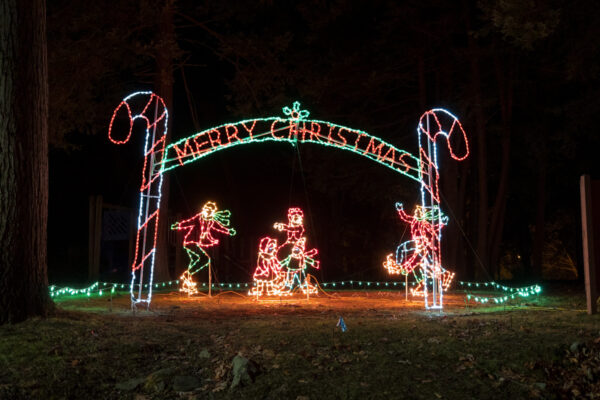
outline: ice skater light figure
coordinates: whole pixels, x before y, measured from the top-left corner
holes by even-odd
[[[286,275],[281,266],[277,258],[278,246],[277,239],[266,237],[261,239],[259,246],[259,251],[256,269],[253,275],[254,282],[254,286],[248,294],[259,297],[264,295],[269,296],[273,296],[280,295],[285,286],[285,281]]]
[[[276,229],[280,231],[285,231],[287,235],[286,241],[280,246],[280,250],[285,247],[293,247],[294,242],[295,243],[303,237],[305,229],[304,230],[303,220],[304,216],[303,211],[299,208],[293,207],[295,208],[289,208],[287,213],[288,219],[288,224],[280,223],[276,223],[272,226]]]
[[[413,273],[418,283],[418,287],[410,289],[413,295],[425,296],[427,279],[437,278],[443,291],[447,290],[452,280],[454,274],[435,263],[436,259],[435,255],[440,255],[439,241],[430,239],[440,237],[442,228],[447,224],[448,218],[440,211],[439,206],[425,207],[417,204],[413,215],[406,214],[402,203],[396,203],[397,214],[403,222],[410,224],[411,239],[402,243],[397,247],[396,255],[389,254],[383,264],[390,274],[399,274],[406,275]]]
[[[319,268],[319,261],[314,258],[318,253],[317,249],[306,250],[306,239],[304,235],[305,229],[303,223],[304,213],[299,207],[288,208],[288,224],[279,222],[272,225],[277,231],[286,231],[286,240],[278,247],[277,239],[266,237],[260,240],[257,265],[254,275],[254,288],[249,291],[249,295],[258,296],[290,296],[299,288],[305,294],[317,293],[317,286],[308,281],[306,271],[308,267]]]
[[[441,227],[448,222],[442,220],[443,215],[440,211],[439,170],[439,160],[437,148],[439,142],[444,142],[451,158],[460,162],[469,156],[469,145],[467,135],[460,122],[453,114],[444,109],[436,108],[425,112],[421,117],[417,127],[419,150],[419,180],[421,184],[421,218],[427,221],[431,224],[430,228],[421,230],[419,235],[427,237],[425,239],[420,239],[421,243],[427,243],[426,247],[412,250],[407,247],[406,251],[415,251],[419,254],[425,252],[428,257],[421,257],[421,265],[420,270],[423,274],[419,290],[423,295],[425,307],[439,309],[443,307],[443,293],[450,283],[452,274],[445,272],[441,265]],[[431,299],[428,293],[431,288]],[[431,285],[427,282],[431,278]]]
[[[286,267],[286,274],[285,285],[287,290],[285,294],[292,294],[295,288],[299,288],[306,294],[307,292],[311,294],[317,293],[317,286],[311,284],[307,279],[306,270],[309,266],[319,270],[319,261],[313,258],[318,254],[318,249],[312,249],[306,252],[306,238],[302,237],[294,243],[291,254],[281,261],[281,266]]]
[[[220,241],[212,236],[215,231],[232,236],[236,234],[235,229],[229,226],[231,221],[229,219],[231,214],[229,210],[218,211],[217,204],[209,200],[202,208],[201,212],[190,218],[173,224],[170,229],[185,231],[183,245],[190,259],[187,270],[181,275],[180,279],[182,283],[180,290],[190,295],[197,293],[196,284],[192,278],[194,274],[206,267],[209,267],[209,288],[211,273],[210,269],[211,263],[211,259],[205,249],[217,245]]]
[[[309,266],[319,269],[319,262],[312,258],[318,254],[318,249],[312,249],[306,252],[306,237],[304,237],[305,228],[303,224],[304,220],[304,214],[301,208],[293,207],[287,210],[288,224],[276,223],[272,226],[277,230],[286,232],[286,241],[278,248],[278,256],[280,263],[285,269],[285,290],[283,294],[291,295],[296,288],[301,288],[304,293],[317,293],[317,288],[309,283],[306,279],[306,269]]]

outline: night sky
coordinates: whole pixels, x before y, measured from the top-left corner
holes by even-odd
[[[468,2],[457,8],[432,2],[264,2],[226,6],[217,1],[195,2],[177,1],[173,18],[173,105],[170,110],[172,142],[209,127],[248,118],[282,116],[281,108],[297,101],[315,118],[362,130],[417,155],[416,125],[421,114],[432,107],[446,107],[462,121],[471,142],[471,157],[457,173],[465,181],[460,226],[453,226],[451,235],[461,235],[459,277],[485,277],[494,273],[480,271],[474,251],[478,236],[478,133],[482,126],[485,133],[489,207],[494,207],[501,171],[502,131],[510,129],[510,162],[499,259],[517,255],[520,261],[508,262],[514,278],[531,278],[532,232],[539,214],[539,193],[544,193],[544,224],[548,243],[552,239],[575,261],[580,272],[579,176],[584,173],[600,176],[596,152],[600,139],[594,123],[598,111],[600,17],[594,2],[546,2],[534,5],[508,1],[505,9],[488,2]],[[234,238],[222,238],[216,268],[220,281],[250,281],[260,237],[277,234],[272,228],[273,222],[285,222],[288,206],[304,208],[309,248],[318,247],[322,267],[318,279],[389,279],[380,265],[408,233],[393,211],[396,200],[414,206],[420,197],[416,182],[350,152],[309,144],[264,143],[226,149],[170,173],[169,213],[186,217],[193,216],[208,199],[233,212],[231,221],[238,233]],[[159,16],[152,2],[124,2],[82,6],[60,1],[48,5],[51,135],[48,245],[49,283],[79,283],[87,281],[89,196],[102,195],[105,203],[137,210],[142,161],[142,131],[135,132],[132,141],[122,146],[112,145],[106,136],[112,111],[131,91],[156,90],[156,60],[161,41]],[[125,280],[129,270],[125,245],[108,261],[104,244],[100,278]],[[451,213],[460,207],[443,201],[442,206]],[[442,155],[442,169],[453,161]],[[476,58],[479,77],[474,74]]]

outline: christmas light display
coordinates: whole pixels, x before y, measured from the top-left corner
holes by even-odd
[[[505,292],[513,292],[540,291],[541,287],[537,284],[529,286],[518,288],[513,288],[501,285],[493,281],[487,282],[474,282],[458,281],[460,286],[465,288],[487,288],[489,287],[497,290],[501,290]]]
[[[414,180],[420,182],[419,158],[363,131],[358,130],[320,120],[305,120],[309,115],[308,110],[300,110],[300,102],[295,102],[292,108],[284,107],[283,112],[288,118],[275,117],[251,119],[222,125],[205,130],[167,146],[163,163],[163,172],[176,168],[205,157],[215,152],[238,145],[269,141],[295,143],[313,143],[351,151],[365,157],[369,158]]]
[[[109,139],[118,145],[128,142],[132,134],[134,123],[137,119],[145,120],[146,130],[144,154],[135,255],[132,267],[132,283],[131,288],[132,306],[141,302],[149,306],[151,299],[162,181],[162,174],[222,150],[243,144],[266,142],[311,143],[349,151],[377,162],[419,183],[421,187],[421,206],[432,211],[440,203],[437,143],[440,139],[445,140],[451,157],[458,161],[465,159],[469,153],[466,133],[457,118],[444,109],[433,109],[423,114],[418,124],[419,153],[417,157],[363,131],[325,121],[308,119],[310,113],[300,108],[300,102],[294,102],[293,107],[283,107],[283,118],[278,116],[252,119],[220,125],[197,133],[168,145],[165,142],[168,115],[162,99],[151,92],[139,92],[126,97],[114,111],[109,128]],[[427,264],[420,269],[431,277],[433,284],[423,286],[425,308],[441,308],[443,287],[448,280],[441,266],[440,247],[440,230],[426,232],[429,256],[419,258]],[[288,264],[318,265],[310,255],[312,250],[307,251],[298,246],[293,256],[279,260],[280,264],[286,260]],[[121,115],[128,118],[129,128],[126,135],[119,137],[113,131],[113,126]],[[294,280],[302,280],[302,273],[289,273]],[[191,258],[201,259],[202,253],[189,253]],[[148,294],[141,293],[144,287],[149,287]],[[427,295],[431,286],[431,302]],[[436,227],[436,221],[430,221],[431,225]],[[438,221],[437,226],[443,225]]]
[[[431,239],[438,236],[442,227],[447,224],[447,216],[443,215],[437,206],[427,209],[417,204],[413,216],[406,213],[402,203],[396,203],[396,209],[401,220],[410,225],[411,239],[402,243],[397,247],[396,255],[389,254],[383,264],[390,274],[406,275],[413,273],[418,286],[411,289],[412,295],[425,296],[427,279],[433,279],[434,274],[432,254],[437,254],[439,250],[439,242]],[[441,283],[441,290],[446,291],[451,284],[454,274],[440,267],[438,278]]]
[[[232,236],[236,234],[235,228],[229,227],[230,221],[229,219],[231,214],[229,210],[218,211],[216,203],[209,201],[203,205],[201,212],[188,219],[174,223],[171,227],[172,230],[176,230],[185,231],[183,243],[183,246],[189,257],[190,261],[187,269],[180,278],[182,285],[180,290],[190,295],[197,293],[196,283],[193,282],[192,275],[206,267],[210,268],[211,260],[205,249],[217,245],[220,241],[212,236],[213,233],[218,232]]]
[[[318,249],[312,249],[306,252],[306,238],[303,237],[294,243],[291,254],[281,261],[281,265],[286,268],[286,274],[285,285],[289,294],[297,287],[302,289],[303,293],[317,293],[317,286],[309,283],[307,279],[306,272],[307,267],[310,266],[316,269],[319,269],[319,261],[312,258],[318,254]]]
[[[469,154],[468,139],[460,121],[451,113],[443,109],[433,109],[424,113],[421,117],[417,128],[419,149],[419,180],[421,184],[421,206],[424,211],[424,218],[430,222],[430,227],[419,232],[426,237],[421,239],[428,245],[425,250],[429,256],[421,258],[423,263],[420,268],[423,274],[422,289],[425,307],[438,309],[443,307],[443,291],[449,285],[453,275],[446,272],[441,263],[441,228],[448,222],[442,220],[443,216],[440,210],[439,179],[439,168],[437,148],[438,137],[445,141],[450,155],[455,161],[463,161]],[[428,296],[429,290],[428,279],[424,279],[430,276],[432,280],[431,291],[431,302]],[[464,147],[462,156],[458,154],[460,146]]]
[[[513,288],[502,285],[492,281],[490,282],[469,282],[459,281],[459,285],[465,290],[467,299],[484,304],[492,302],[496,304],[502,304],[516,298],[527,298],[533,295],[539,295],[543,289],[538,284],[525,287]],[[504,292],[504,294],[499,296],[491,296],[475,295],[468,292],[473,289],[478,290],[495,290]]]
[[[366,281],[356,281],[352,280],[348,281],[325,282],[321,285],[325,288],[329,287],[333,288],[340,289],[340,286],[344,288],[344,290],[346,285],[350,286],[353,290],[357,286],[362,289],[371,289],[371,286],[376,287],[380,287],[393,288],[397,286],[405,287],[407,283],[394,281],[388,282]],[[417,282],[409,282],[408,284],[413,286],[417,285]]]
[[[288,224],[276,223],[272,226],[277,230],[286,232],[286,240],[278,249],[278,258],[280,258],[280,265],[285,268],[285,278],[284,282],[285,294],[290,295],[296,287],[300,288],[305,294],[317,293],[317,287],[309,282],[306,275],[306,270],[308,266],[318,269],[320,263],[313,258],[318,254],[318,249],[312,249],[306,252],[306,237],[303,236],[305,231],[303,223],[304,221],[304,212],[299,208],[294,207],[287,210]],[[287,110],[293,116],[299,116],[303,115],[299,108],[299,103],[295,102],[293,110]],[[281,258],[281,254],[287,254],[286,258]]]
[[[526,298],[532,295],[537,295],[542,289],[538,287],[539,290],[535,291],[525,292],[518,292],[502,296],[488,296],[490,297],[482,296],[478,296],[471,294],[466,295],[468,300],[473,300],[478,303],[485,304],[493,302],[496,304],[502,304],[519,297]]]
[[[162,188],[162,177],[161,168],[165,150],[168,121],[168,113],[163,99],[151,92],[138,92],[125,97],[114,111],[110,122],[108,134],[110,140],[116,144],[125,144],[131,139],[134,123],[138,119],[145,122],[144,162],[143,166],[138,217],[138,227],[134,259],[132,267],[131,292],[132,307],[139,303],[145,303],[148,308],[151,301],[153,275],[159,219],[159,213]],[[127,135],[123,138],[119,139],[113,130],[113,125],[118,117],[125,113],[128,120],[129,129]],[[146,281],[149,285],[149,289],[145,297],[142,289],[143,285]],[[133,292],[135,287],[139,288],[137,293]]]
[[[85,295],[89,297],[93,294],[97,294],[101,297],[105,291],[110,291],[110,293],[114,293],[120,289],[130,290],[131,284],[104,282],[98,281],[87,287],[79,289],[68,287],[58,287],[54,285],[49,286],[49,293],[52,298],[60,298],[68,295],[70,297],[80,295]],[[162,282],[154,285],[155,288],[165,288],[174,284],[178,284],[179,281],[174,281]]]
[[[197,283],[193,280],[192,276],[193,275],[189,273],[189,269],[180,276],[181,284],[180,291],[185,293],[189,296],[193,295],[198,293],[197,287]]]
[[[303,222],[304,215],[302,209],[293,207],[288,209],[288,224],[279,222],[272,225],[276,230],[286,232],[286,241],[277,247],[277,240],[269,237],[262,238],[259,245],[259,251],[256,269],[253,276],[254,280],[254,286],[249,295],[260,297],[265,295],[270,296],[289,296],[298,288],[305,294],[317,293],[318,287],[307,280],[306,270],[309,266],[318,269],[320,263],[313,258],[319,253],[317,249],[306,250],[306,240]],[[292,110],[288,110],[290,114],[297,116],[299,104],[295,103]]]
[[[253,275],[254,282],[254,286],[248,294],[259,297],[264,295],[271,296],[279,295],[284,288],[285,284],[285,273],[282,268],[277,257],[278,248],[277,243],[277,239],[266,237],[260,240],[258,257],[256,269]]]
[[[483,304],[493,303],[498,304],[505,304],[511,300],[522,298],[526,299],[532,296],[538,296],[542,291],[541,285],[535,285],[514,288],[501,285],[495,282],[470,282],[458,281],[459,285],[465,290],[466,299]],[[131,284],[98,281],[88,287],[78,289],[69,287],[58,287],[52,284],[49,288],[50,297],[57,299],[82,295],[89,298],[93,295],[102,296],[107,292],[111,294],[118,293],[119,289],[129,291]],[[406,282],[391,281],[387,282],[350,280],[346,281],[326,282],[322,283],[323,288],[329,288],[337,290],[347,288],[352,289],[383,290],[390,290],[398,287],[405,288]],[[214,288],[234,290],[246,290],[252,283],[222,283],[210,285]],[[171,285],[179,285],[179,280],[160,282],[153,284],[154,289],[165,289],[170,290]],[[470,290],[478,291],[482,290],[487,291],[491,290],[500,291],[505,294],[486,296]],[[418,286],[421,282],[407,282],[412,286]],[[207,283],[202,283],[202,287],[206,287]],[[249,292],[254,293],[255,287]],[[149,288],[146,283],[143,288]]]
[[[417,283],[416,287],[410,289],[412,295],[417,296],[425,296],[425,284],[430,281],[433,283],[432,279],[433,275],[432,273],[425,274],[423,270],[420,268],[414,272]],[[438,275],[439,283],[442,291],[446,292],[450,286],[454,278],[455,274],[449,271],[442,268],[442,272]]]
[[[302,238],[304,234],[304,229],[303,220],[304,216],[303,211],[299,208],[289,208],[288,211],[288,223],[286,224],[277,222],[272,226],[279,231],[286,231],[286,241],[279,247],[278,251],[285,247],[289,247],[293,246],[296,242]]]

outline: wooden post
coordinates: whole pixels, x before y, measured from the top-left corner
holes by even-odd
[[[592,185],[589,175],[582,175],[580,179],[581,210],[582,222],[583,250],[584,268],[585,284],[587,303],[587,310],[589,315],[597,313],[597,308],[596,303],[598,296],[598,292],[596,272],[596,257],[594,245],[594,226],[593,221],[594,217],[592,203]],[[600,210],[595,211],[600,213]]]
[[[90,196],[89,201],[89,226],[88,249],[88,278],[91,282],[96,282],[99,278],[99,267],[101,242],[102,224],[102,195]]]

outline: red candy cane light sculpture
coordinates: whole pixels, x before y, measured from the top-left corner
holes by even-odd
[[[144,162],[140,191],[140,196],[135,254],[132,266],[131,292],[132,308],[141,303],[149,306],[152,295],[153,272],[155,259],[162,183],[162,175],[161,168],[164,155],[166,136],[168,124],[168,112],[162,98],[151,92],[136,92],[124,98],[114,112],[110,121],[108,137],[114,144],[125,144],[130,140],[135,120],[142,120],[145,124]],[[113,129],[115,119],[124,114],[129,119],[129,129],[126,136],[122,138],[118,138]],[[144,292],[143,288],[148,288],[148,292]]]
[[[421,239],[429,242],[429,257],[423,258],[423,264],[421,268],[424,272],[423,294],[426,308],[443,308],[444,270],[441,264],[441,229],[444,225],[443,215],[440,211],[439,174],[437,148],[438,136],[445,140],[451,157],[457,161],[463,161],[469,154],[469,149],[467,136],[458,118],[445,109],[436,108],[425,112],[421,117],[417,128],[419,145],[419,176],[421,183],[421,205],[424,215],[430,215],[431,220],[429,222],[435,229],[424,230]],[[453,147],[454,137],[459,135],[464,143],[464,154],[457,155],[458,150]],[[429,301],[427,278],[431,276],[432,284],[431,302]]]

